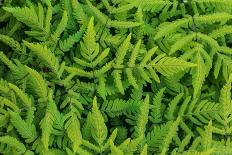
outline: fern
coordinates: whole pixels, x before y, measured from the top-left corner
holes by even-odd
[[[51,155],[58,154],[76,155],[114,154],[130,155],[134,154],[149,155],[153,154],[162,155],[187,155],[232,154],[231,145],[232,129],[231,125],[232,115],[231,107],[232,57],[232,29],[231,25],[232,13],[232,0],[95,0],[58,0],[24,1],[0,0],[0,136],[0,154]]]
[[[65,116],[67,121],[65,124],[65,126],[68,136],[71,140],[73,144],[73,149],[74,153],[78,151],[79,147],[82,142],[82,136],[80,130],[80,125],[79,120],[78,120],[76,115],[75,108],[71,107],[70,110],[70,112]]]
[[[59,72],[58,74],[59,68],[59,62],[53,53],[45,46],[43,46],[39,44],[35,44],[24,41],[24,44],[33,52],[34,52],[35,55],[38,56],[39,59],[41,59],[47,67],[51,68],[51,69],[54,73],[55,74],[59,77],[60,77]]]
[[[37,134],[36,129],[34,125],[35,124],[28,124],[23,120],[22,119],[20,115],[18,113],[14,112],[10,112],[11,120],[11,122],[13,125],[17,130],[23,138],[25,138],[27,143],[29,143],[33,141],[37,138]]]
[[[21,154],[25,153],[26,149],[25,145],[19,141],[15,138],[10,136],[1,136],[0,138],[1,148],[1,152],[4,153],[8,153]],[[8,148],[12,148],[15,150],[11,152],[11,149]]]
[[[106,138],[107,136],[107,128],[104,122],[104,120],[101,113],[98,108],[97,105],[97,98],[95,97],[93,101],[93,105],[92,110],[90,117],[91,121],[91,132],[92,136],[97,143],[97,144],[101,146]]]

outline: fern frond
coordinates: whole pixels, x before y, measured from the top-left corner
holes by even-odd
[[[141,25],[142,25],[142,23],[136,22],[123,21],[119,21],[111,20],[107,22],[107,26],[109,27],[120,28],[130,28],[137,27]]]
[[[126,21],[122,21],[112,20],[100,11],[99,9],[92,5],[90,1],[88,0],[86,0],[87,4],[89,7],[89,9],[94,15],[104,26],[105,23],[107,27],[122,28],[129,28],[136,27],[141,25],[141,23],[135,22]]]
[[[148,121],[149,107],[149,96],[148,94],[144,100],[143,104],[141,104],[139,109],[136,123],[134,135],[136,138],[141,137],[145,137],[146,126]]]
[[[193,68],[191,73],[193,78],[193,81],[192,81],[194,89],[194,97],[196,97],[199,93],[206,77],[206,67],[204,63],[204,61],[200,54],[201,53],[197,53],[195,62],[197,66],[196,68]]]
[[[69,51],[74,45],[76,42],[79,42],[83,34],[84,28],[81,27],[79,31],[78,31],[72,35],[71,35],[66,39],[64,41],[60,41],[59,44],[61,50],[65,52]]]
[[[33,124],[27,124],[21,117],[17,112],[10,112],[11,122],[21,136],[27,140],[24,140],[28,143],[32,142],[37,138],[37,134],[35,125]]]
[[[48,7],[45,19],[44,16],[44,12],[43,8],[40,3],[38,6],[38,13],[36,7],[32,5],[31,5],[28,7],[24,7],[22,8],[18,7],[12,8],[14,7],[4,7],[5,10],[13,14],[13,16],[15,16],[17,20],[21,21],[21,22],[30,27],[31,27],[31,31],[26,31],[26,34],[37,39],[41,41],[45,41],[46,39],[50,34],[50,29],[52,14],[52,10],[51,6],[48,6]]]
[[[28,84],[32,91],[34,91],[35,95],[39,98],[44,99],[46,99],[48,93],[47,86],[46,82],[45,81],[41,75],[36,71],[26,66],[25,67],[26,71],[29,73],[30,77],[28,79]]]
[[[85,25],[87,20],[88,21],[89,21],[88,18],[89,17],[85,14],[83,9],[81,5],[78,1],[74,0],[72,0],[73,15],[76,20],[81,24]]]
[[[148,148],[147,144],[145,144],[141,153],[139,154],[142,155],[147,155],[148,153],[147,148],[148,150]]]
[[[152,152],[160,152],[160,154],[166,154],[166,153],[168,150],[168,148],[173,138],[177,133],[178,126],[180,121],[180,118],[178,118],[174,121],[170,121],[166,124],[163,124],[159,126],[155,126],[153,130],[147,134],[147,141],[149,148],[153,148]],[[156,133],[160,133],[161,134],[156,134]]]
[[[60,67],[59,62],[57,58],[50,50],[47,46],[44,46],[40,44],[36,43],[37,44],[26,42],[28,41],[23,41],[23,42],[33,53],[34,54],[37,56],[38,56],[39,59],[44,62],[44,63],[47,67],[51,68],[51,69],[55,75],[57,75],[59,79],[59,73],[58,75],[59,69]]]
[[[1,136],[0,138],[1,150],[3,147],[3,149],[5,148],[6,150],[9,149],[12,151],[14,149],[15,149],[14,153],[18,154],[21,155],[19,154],[24,154],[26,152],[26,148],[24,144],[19,141],[15,138],[10,136]],[[11,153],[13,152],[8,152],[9,151],[5,152],[1,152],[4,153]],[[8,148],[9,147],[11,148]]]
[[[115,62],[115,66],[117,67],[121,67],[119,66],[122,65],[123,61],[127,51],[128,51],[128,50],[130,43],[132,33],[131,35],[131,32],[123,42],[122,44],[118,49],[116,58]]]
[[[24,53],[25,52],[23,48],[22,47],[19,42],[10,37],[9,36],[0,34],[0,41],[11,47],[15,52],[20,53]]]
[[[24,92],[15,85],[10,83],[8,83],[9,88],[13,90],[22,101],[27,108],[28,106],[28,108],[32,106],[32,101],[30,97]]]
[[[169,23],[168,22],[160,24],[158,28],[158,32],[157,32],[155,37],[153,38],[156,40],[161,39],[159,38],[165,37],[175,32],[182,27],[187,27],[189,22],[191,21],[191,18],[182,18],[184,19],[180,19],[173,22]]]
[[[177,72],[183,71],[189,68],[196,67],[196,65],[192,63],[187,62],[183,60],[173,57],[166,57],[162,58],[159,62],[154,65],[154,68],[159,72],[165,76],[169,76],[174,74],[175,73],[179,73]]]
[[[66,11],[64,10],[62,18],[56,29],[51,35],[51,39],[54,45],[55,44],[56,44],[59,39],[61,34],[65,29],[68,23],[68,15]]]
[[[204,24],[209,23],[207,24],[212,24],[216,22],[226,22],[232,18],[232,15],[228,13],[224,12],[216,12],[218,13],[214,13],[207,15],[201,15],[199,16],[197,15],[192,18],[194,18],[194,22],[197,24]]]
[[[219,99],[220,103],[222,106],[222,113],[221,113],[223,117],[223,119],[227,119],[228,117],[231,113],[231,100],[232,102],[231,93],[231,81],[230,81],[226,83],[221,90],[220,94],[220,98]]]
[[[190,34],[189,34],[185,36],[182,37],[178,40],[171,46],[170,51],[168,54],[170,55],[174,54],[177,50],[181,50],[184,46],[191,42],[196,36],[196,34],[192,33]]]
[[[211,37],[215,39],[220,38],[218,37],[222,37],[228,34],[231,34],[232,32],[232,26],[228,25],[225,25],[217,29],[212,31],[209,35]]]
[[[97,99],[95,96],[93,100],[93,105],[91,115],[91,134],[94,139],[98,144],[100,146],[101,146],[107,137],[107,135],[108,131],[106,126],[104,122],[104,119],[99,109],[98,108],[97,103]]]
[[[164,94],[165,88],[163,88],[159,90],[155,95],[153,99],[153,102],[151,110],[149,119],[154,123],[158,123],[162,122],[162,118],[163,120],[162,115],[163,115],[162,112],[162,98]]]
[[[9,108],[14,111],[19,111],[19,107],[14,103],[10,100],[4,97],[0,96],[1,104],[0,102],[1,107],[4,107],[5,106]]]
[[[127,100],[117,99],[116,100],[112,100],[108,102],[108,101],[103,102],[102,106],[101,107],[101,111],[106,112],[110,117],[114,117],[119,116],[124,114],[128,114],[136,112],[140,109],[138,108],[142,106],[141,105],[140,101],[131,100],[125,101]]]
[[[14,16],[20,21],[27,25],[27,26],[31,27],[35,29],[43,30],[43,26],[39,21],[37,14],[35,10],[36,9],[31,6],[29,7],[23,7],[25,8],[15,7],[17,8],[4,7],[4,11],[5,10],[8,12],[12,13],[13,15]]]
[[[50,91],[47,107],[46,108],[46,112],[44,117],[41,121],[40,123],[40,127],[42,131],[41,139],[44,146],[46,150],[48,150],[49,144],[49,140],[53,130],[53,126],[55,121],[55,113],[57,112],[57,108],[56,105],[52,99],[52,95]]]
[[[162,1],[157,1],[145,0],[139,3],[140,7],[144,10],[142,11],[148,11],[156,13],[162,10],[162,8],[163,10],[165,6],[168,6],[172,4],[172,2],[164,0]]]
[[[166,109],[167,111],[165,115],[165,117],[169,120],[173,120],[175,118],[174,115],[177,105],[180,101],[184,94],[182,93],[178,94],[169,104],[169,107]]]
[[[72,142],[73,146],[72,147],[75,154],[76,151],[77,153],[80,145],[81,145],[82,141],[82,137],[80,129],[80,124],[75,111],[75,108],[71,106],[70,108],[70,112],[66,114],[65,119],[66,120],[65,127],[66,130],[69,138]]]
[[[110,145],[111,153],[113,155],[124,155],[123,151],[119,149],[119,148],[114,145],[112,141],[110,141]]]

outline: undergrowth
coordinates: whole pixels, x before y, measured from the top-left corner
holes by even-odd
[[[47,155],[103,155],[107,154],[116,155],[131,155],[135,154],[146,155],[154,154],[165,155],[232,155],[232,103],[231,94],[232,72],[232,0],[226,0],[2,0],[0,4],[0,130],[0,153],[6,155],[15,155],[19,154],[30,155],[36,154]]]

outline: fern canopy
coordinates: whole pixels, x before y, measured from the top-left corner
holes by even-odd
[[[232,155],[232,97],[231,93],[232,73],[232,0],[17,0],[0,0],[0,154],[8,155],[140,155]]]

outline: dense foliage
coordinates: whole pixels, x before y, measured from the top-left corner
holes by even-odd
[[[0,5],[0,129],[0,153],[6,155],[15,155],[19,154],[30,155],[36,154],[47,155],[89,155],[93,154],[130,155],[134,154],[147,155],[153,154],[192,155],[228,155],[232,154],[232,103],[231,94],[232,72],[232,0],[226,0],[1,0]]]

